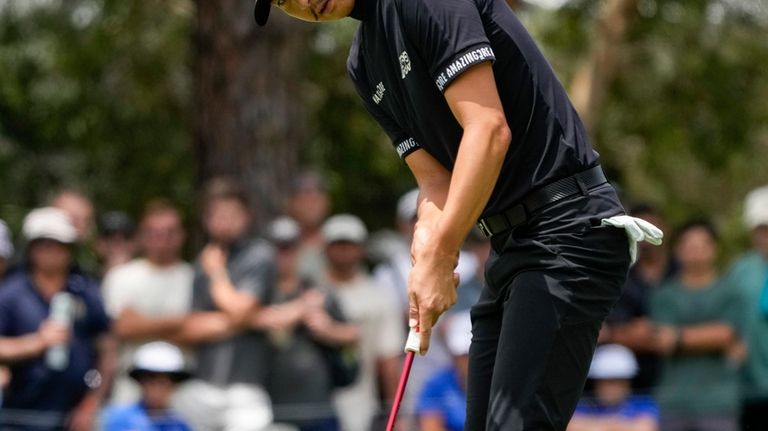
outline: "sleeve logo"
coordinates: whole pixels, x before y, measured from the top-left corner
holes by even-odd
[[[408,74],[412,68],[410,59],[407,52],[403,51],[399,56],[399,60],[401,69],[402,79],[405,79]]]
[[[490,60],[495,60],[494,53],[490,47],[481,47],[465,53],[446,66],[442,73],[436,78],[436,84],[439,90],[443,91],[447,85],[449,83],[457,76],[471,66],[483,61]]]
[[[376,86],[375,92],[372,97],[373,101],[378,105],[382,100],[384,96],[384,94],[386,90],[383,84],[383,82],[379,82]]]
[[[411,137],[402,141],[396,146],[396,150],[400,158],[407,154],[413,150],[422,147],[418,143],[414,138]]]

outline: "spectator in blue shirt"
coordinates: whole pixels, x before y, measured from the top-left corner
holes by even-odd
[[[659,409],[651,397],[633,395],[631,381],[639,369],[634,354],[627,348],[618,344],[602,345],[596,351],[588,375],[594,382],[594,397],[581,399],[566,431],[658,431]]]
[[[27,430],[59,430],[66,426],[69,430],[87,430],[92,428],[92,421],[109,385],[112,373],[109,359],[114,357],[114,345],[108,334],[109,320],[104,311],[96,282],[78,270],[73,258],[73,247],[77,237],[76,231],[67,214],[57,208],[41,208],[32,211],[24,220],[23,233],[27,243],[25,264],[17,271],[8,276],[0,286],[0,364],[10,365],[12,377],[6,391],[0,416],[0,429]]]
[[[453,366],[439,371],[427,380],[417,402],[416,412],[420,431],[463,431],[466,417],[466,388],[469,346],[471,341],[471,322],[468,311],[453,313],[445,317],[445,338],[447,347],[453,358]]]
[[[133,365],[129,375],[137,381],[141,388],[141,401],[125,406],[117,406],[108,408],[104,414],[104,421],[102,429],[106,431],[191,431],[188,425],[178,418],[170,408],[171,399],[177,383],[187,379],[190,375],[185,369],[183,354],[176,346],[165,342],[156,341],[144,345],[138,348],[134,356]]]

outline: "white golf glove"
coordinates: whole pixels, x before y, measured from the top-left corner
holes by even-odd
[[[631,264],[636,263],[637,253],[637,243],[640,241],[646,241],[654,245],[661,245],[664,233],[658,227],[642,219],[625,215],[621,215],[600,220],[602,226],[611,226],[625,230],[629,240],[629,250],[631,258]]]

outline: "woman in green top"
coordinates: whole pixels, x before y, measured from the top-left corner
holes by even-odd
[[[664,359],[664,370],[656,392],[662,415],[662,429],[666,431],[737,431],[738,393],[738,352],[742,351],[737,332],[740,310],[738,292],[721,282],[715,263],[717,255],[717,235],[711,223],[704,221],[693,221],[684,225],[678,233],[674,251],[681,267],[678,276],[664,284],[651,296],[651,316],[657,326],[655,333],[655,346]]]

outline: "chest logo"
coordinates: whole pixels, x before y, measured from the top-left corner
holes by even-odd
[[[399,60],[401,69],[402,79],[405,79],[408,74],[412,68],[410,59],[407,52],[403,51],[399,56]]]
[[[374,102],[378,105],[382,100],[384,96],[384,94],[386,90],[383,84],[383,82],[379,82],[376,86],[375,92],[372,97]]]

